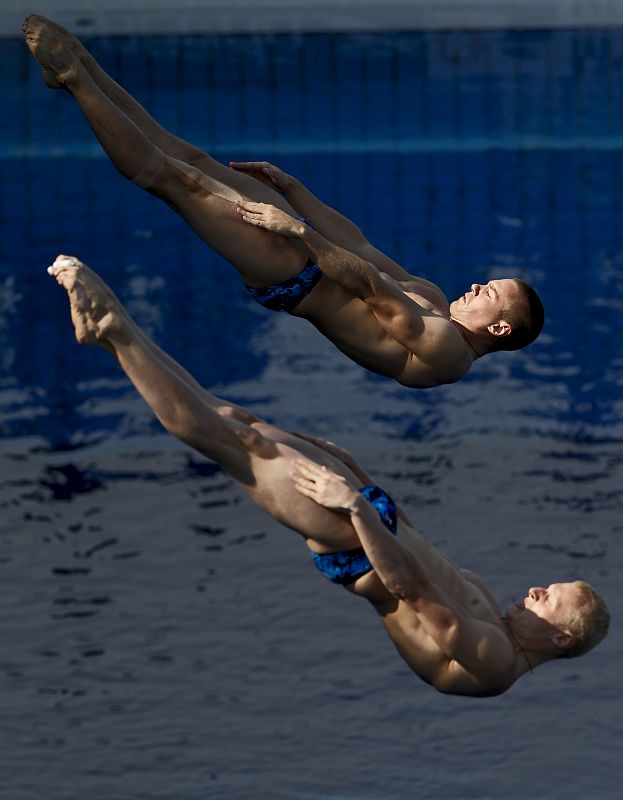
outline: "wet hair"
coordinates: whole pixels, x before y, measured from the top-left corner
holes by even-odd
[[[541,331],[544,323],[544,308],[541,300],[537,293],[528,283],[521,279],[515,277],[514,281],[520,292],[520,297],[509,307],[504,312],[505,319],[511,325],[511,333],[496,341],[495,349],[508,351],[521,349],[529,345],[537,338]]]
[[[561,654],[561,657],[571,658],[585,654],[595,647],[608,633],[610,621],[610,613],[602,596],[589,584],[583,581],[577,581],[575,585],[579,596],[583,601],[579,607],[565,620],[561,627],[575,636],[575,642]]]

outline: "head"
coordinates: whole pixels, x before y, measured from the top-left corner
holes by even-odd
[[[607,635],[610,619],[609,611],[603,599],[591,585],[583,581],[556,583],[546,587],[532,587],[522,602],[516,603],[507,610],[506,616],[514,633],[520,636],[529,647],[555,657],[575,657],[590,651]]]
[[[473,333],[479,334],[488,346],[488,351],[501,350],[516,350],[527,346],[537,338],[542,328],[544,320],[544,311],[542,303],[536,291],[523,280],[516,278],[510,279],[494,279],[485,284],[472,284],[471,290],[450,304],[451,318]]]

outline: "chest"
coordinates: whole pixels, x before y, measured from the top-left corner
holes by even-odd
[[[423,308],[445,318],[449,318],[450,313],[448,301],[440,290],[436,288],[416,280],[399,282],[400,287],[406,296]]]

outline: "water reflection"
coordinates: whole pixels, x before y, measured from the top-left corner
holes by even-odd
[[[172,779],[183,797],[272,795],[283,785],[290,796],[366,795],[377,776],[362,770],[362,755],[382,764],[385,795],[482,796],[485,778],[502,799],[551,794],[553,774],[564,774],[583,797],[610,797],[614,767],[604,761],[603,740],[617,741],[617,711],[607,688],[618,685],[619,647],[564,676],[574,687],[572,726],[562,671],[540,676],[494,707],[464,706],[415,688],[366,618],[318,582],[302,545],[254,510],[219,468],[170,440],[106,353],[75,345],[63,294],[44,271],[57,252],[75,253],[102,273],[142,326],[206,385],[286,426],[341,441],[404,503],[420,527],[456,560],[483,575],[503,602],[549,579],[585,577],[604,587],[616,610],[620,560],[622,355],[621,96],[604,74],[617,74],[621,32],[539,32],[340,37],[208,37],[94,40],[95,53],[168,126],[228,157],[273,159],[359,223],[373,242],[411,269],[441,283],[451,297],[463,293],[471,281],[518,274],[535,284],[547,305],[547,325],[539,341],[525,352],[490,356],[457,385],[415,393],[358,369],[302,321],[270,314],[251,304],[231,268],[208,251],[166,207],[123,182],[103,158],[75,108],[62,93],[46,92],[21,43],[0,42],[0,55],[20,81],[2,88],[8,125],[2,128],[0,203],[0,540],[3,698],[8,758],[40,767],[41,783],[14,795],[31,799],[68,780],[95,799],[131,792],[168,799]],[[335,719],[341,724],[340,773],[307,768],[335,761]],[[306,760],[282,760],[294,733]],[[557,734],[557,748],[545,747],[534,719]],[[529,772],[529,790],[516,782]]]

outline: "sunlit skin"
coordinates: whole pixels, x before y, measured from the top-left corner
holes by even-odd
[[[492,333],[499,333],[510,326],[505,317],[506,311],[520,298],[520,291],[514,279],[494,279],[485,284],[473,283],[470,290],[461,297],[450,303],[450,310],[451,320],[473,332],[488,330]]]
[[[429,388],[461,380],[478,358],[504,347],[503,339],[514,331],[504,315],[518,298],[520,309],[525,301],[513,280],[505,279],[474,285],[464,297],[450,304],[441,288],[424,277],[412,274],[373,245],[357,225],[324,203],[296,178],[266,162],[230,162],[228,167],[215,161],[209,154],[167,131],[130,95],[107,74],[76,37],[55,22],[33,14],[24,21],[25,42],[40,65],[47,87],[66,90],[76,101],[108,156],[121,175],[174,208],[208,246],[230,262],[246,285],[255,290],[300,280],[301,273],[311,269],[315,280],[287,310],[292,316],[305,318],[355,363],[412,388]]]
[[[514,635],[522,640],[551,640],[555,646],[563,646],[570,635],[564,628],[564,620],[582,607],[584,601],[575,582],[552,583],[547,587],[531,587],[525,599],[512,604],[506,609],[506,618]]]
[[[314,553],[331,553],[362,547],[372,567],[345,583],[346,590],[369,601],[401,657],[417,675],[442,693],[489,697],[504,692],[527,671],[562,654],[576,640],[558,626],[581,601],[573,584],[554,584],[546,589],[534,587],[523,602],[513,604],[505,615],[482,580],[471,571],[460,568],[415,528],[402,507],[397,507],[395,536],[359,489],[375,482],[347,452],[330,442],[279,429],[245,409],[213,396],[144,334],[101,278],[75,257],[60,255],[48,271],[67,292],[77,341],[106,349],[116,360],[164,426],[174,436],[216,462],[273,518],[300,535]]]

